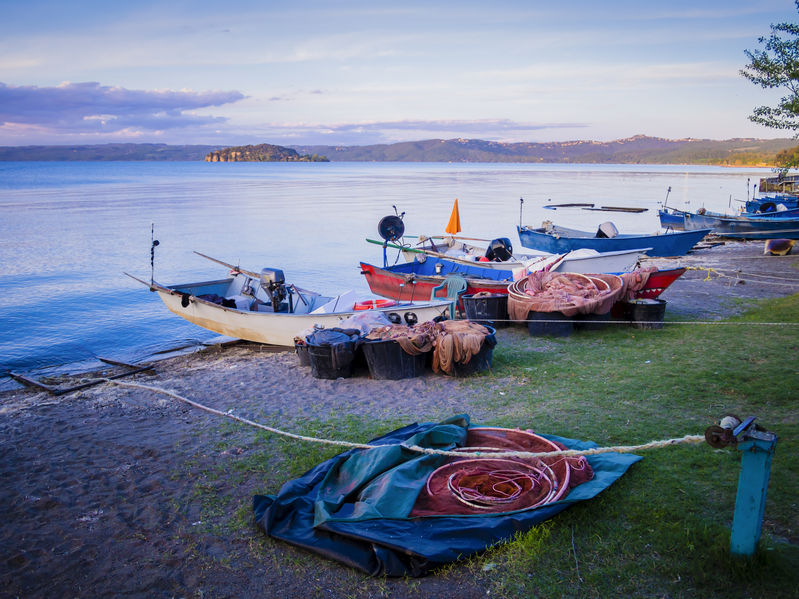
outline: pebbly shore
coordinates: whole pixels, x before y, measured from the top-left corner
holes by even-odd
[[[266,538],[254,525],[229,531],[204,521],[208,510],[196,498],[196,477],[210,466],[219,470],[253,446],[257,433],[247,427],[221,424],[219,419],[157,392],[105,384],[58,396],[26,388],[0,393],[0,501],[3,523],[0,542],[0,596],[9,597],[383,597],[450,597],[455,587],[460,599],[486,596],[479,579],[455,569],[416,581],[370,579],[355,571]],[[365,376],[334,380],[315,379],[290,351],[275,352],[254,344],[237,344],[155,362],[153,371],[120,380],[164,388],[209,406],[287,430],[300,430],[306,421],[323,422],[348,416],[392,422],[435,421],[464,412],[478,422],[497,416],[481,402],[486,392],[499,393],[508,382],[499,377],[475,381],[431,374],[403,381],[376,381]],[[763,243],[728,243],[705,248],[680,259],[659,259],[649,262],[663,268],[679,265],[692,268],[663,294],[671,319],[716,320],[744,311],[753,300],[787,295],[799,291],[799,256],[763,257]],[[230,476],[206,482],[232,505],[246,506],[254,493],[277,492],[276,484],[291,479],[286,472],[271,472],[267,489],[262,477],[236,477],[231,469]],[[528,335],[522,327],[498,330],[499,344],[520,342]]]

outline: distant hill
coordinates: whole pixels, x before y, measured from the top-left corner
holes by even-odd
[[[68,146],[63,145],[49,146],[13,146],[0,147],[0,161],[194,161],[203,160],[208,153],[219,148],[221,146],[199,145],[185,145],[114,143],[108,144]]]
[[[581,141],[534,143],[508,143],[465,139],[433,140],[364,146],[293,146],[298,152],[324,154],[332,161],[357,161],[472,162],[647,164],[706,164],[740,166],[775,166],[777,153],[798,145],[794,139],[732,139],[724,141],[692,139],[675,140],[642,136],[636,136],[609,142]]]
[[[733,139],[725,140],[687,139],[668,139],[640,136],[609,142],[583,141],[533,143],[508,143],[466,139],[432,140],[363,146],[299,146],[285,147],[268,144],[232,147],[201,145],[133,144],[108,144],[77,146],[40,146],[0,147],[0,161],[69,160],[193,161],[197,160],[298,161],[455,162],[638,164],[698,164],[737,166],[777,166],[780,162],[778,155],[799,152],[795,139]]]
[[[260,144],[225,148],[210,152],[204,159],[209,162],[328,162],[328,158],[315,154],[300,154],[294,149],[268,144]]]

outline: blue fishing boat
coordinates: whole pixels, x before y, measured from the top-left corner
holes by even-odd
[[[773,194],[775,195],[764,196],[747,200],[745,204],[745,213],[756,213],[767,214],[778,213],[783,210],[790,210],[799,208],[799,196],[791,194]]]
[[[742,230],[743,223],[749,222],[753,230],[764,230],[789,228],[784,225],[792,219],[799,219],[799,208],[790,209],[761,213],[757,212],[753,213],[745,212],[735,215],[712,212],[701,209],[696,212],[684,211],[672,208],[665,208],[658,211],[661,227],[674,230],[688,230],[702,228],[712,228],[714,233],[721,234],[725,232],[733,232]],[[734,221],[738,223],[737,228],[729,224]]]
[[[618,234],[613,226],[605,227],[608,223],[603,224],[597,232],[588,232],[556,226],[547,221],[542,227],[534,228],[527,226],[518,226],[517,229],[522,247],[553,253],[562,253],[583,248],[592,249],[601,252],[617,251],[645,247],[653,248],[646,252],[648,256],[660,257],[679,256],[684,255],[706,235],[711,232],[710,228],[688,231],[671,231],[652,235],[630,234]],[[604,233],[603,228],[611,230]]]
[[[696,213],[684,212],[684,228],[688,231],[710,227],[715,234],[729,238],[745,240],[757,240],[781,238],[786,239],[799,239],[799,218],[768,216],[728,216],[705,213]]]
[[[658,212],[661,227],[665,229],[669,229],[677,231],[681,231],[685,230],[684,221],[684,212],[682,211],[670,208],[661,208]]]

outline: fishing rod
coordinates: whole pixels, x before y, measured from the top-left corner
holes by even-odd
[[[160,242],[154,238],[154,224],[155,223],[151,222],[151,285],[154,284],[154,265],[155,247],[158,246]]]

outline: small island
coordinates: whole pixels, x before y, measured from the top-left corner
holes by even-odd
[[[330,162],[326,157],[315,154],[299,154],[296,150],[280,146],[268,144],[260,144],[225,148],[208,153],[205,157],[205,162]]]

